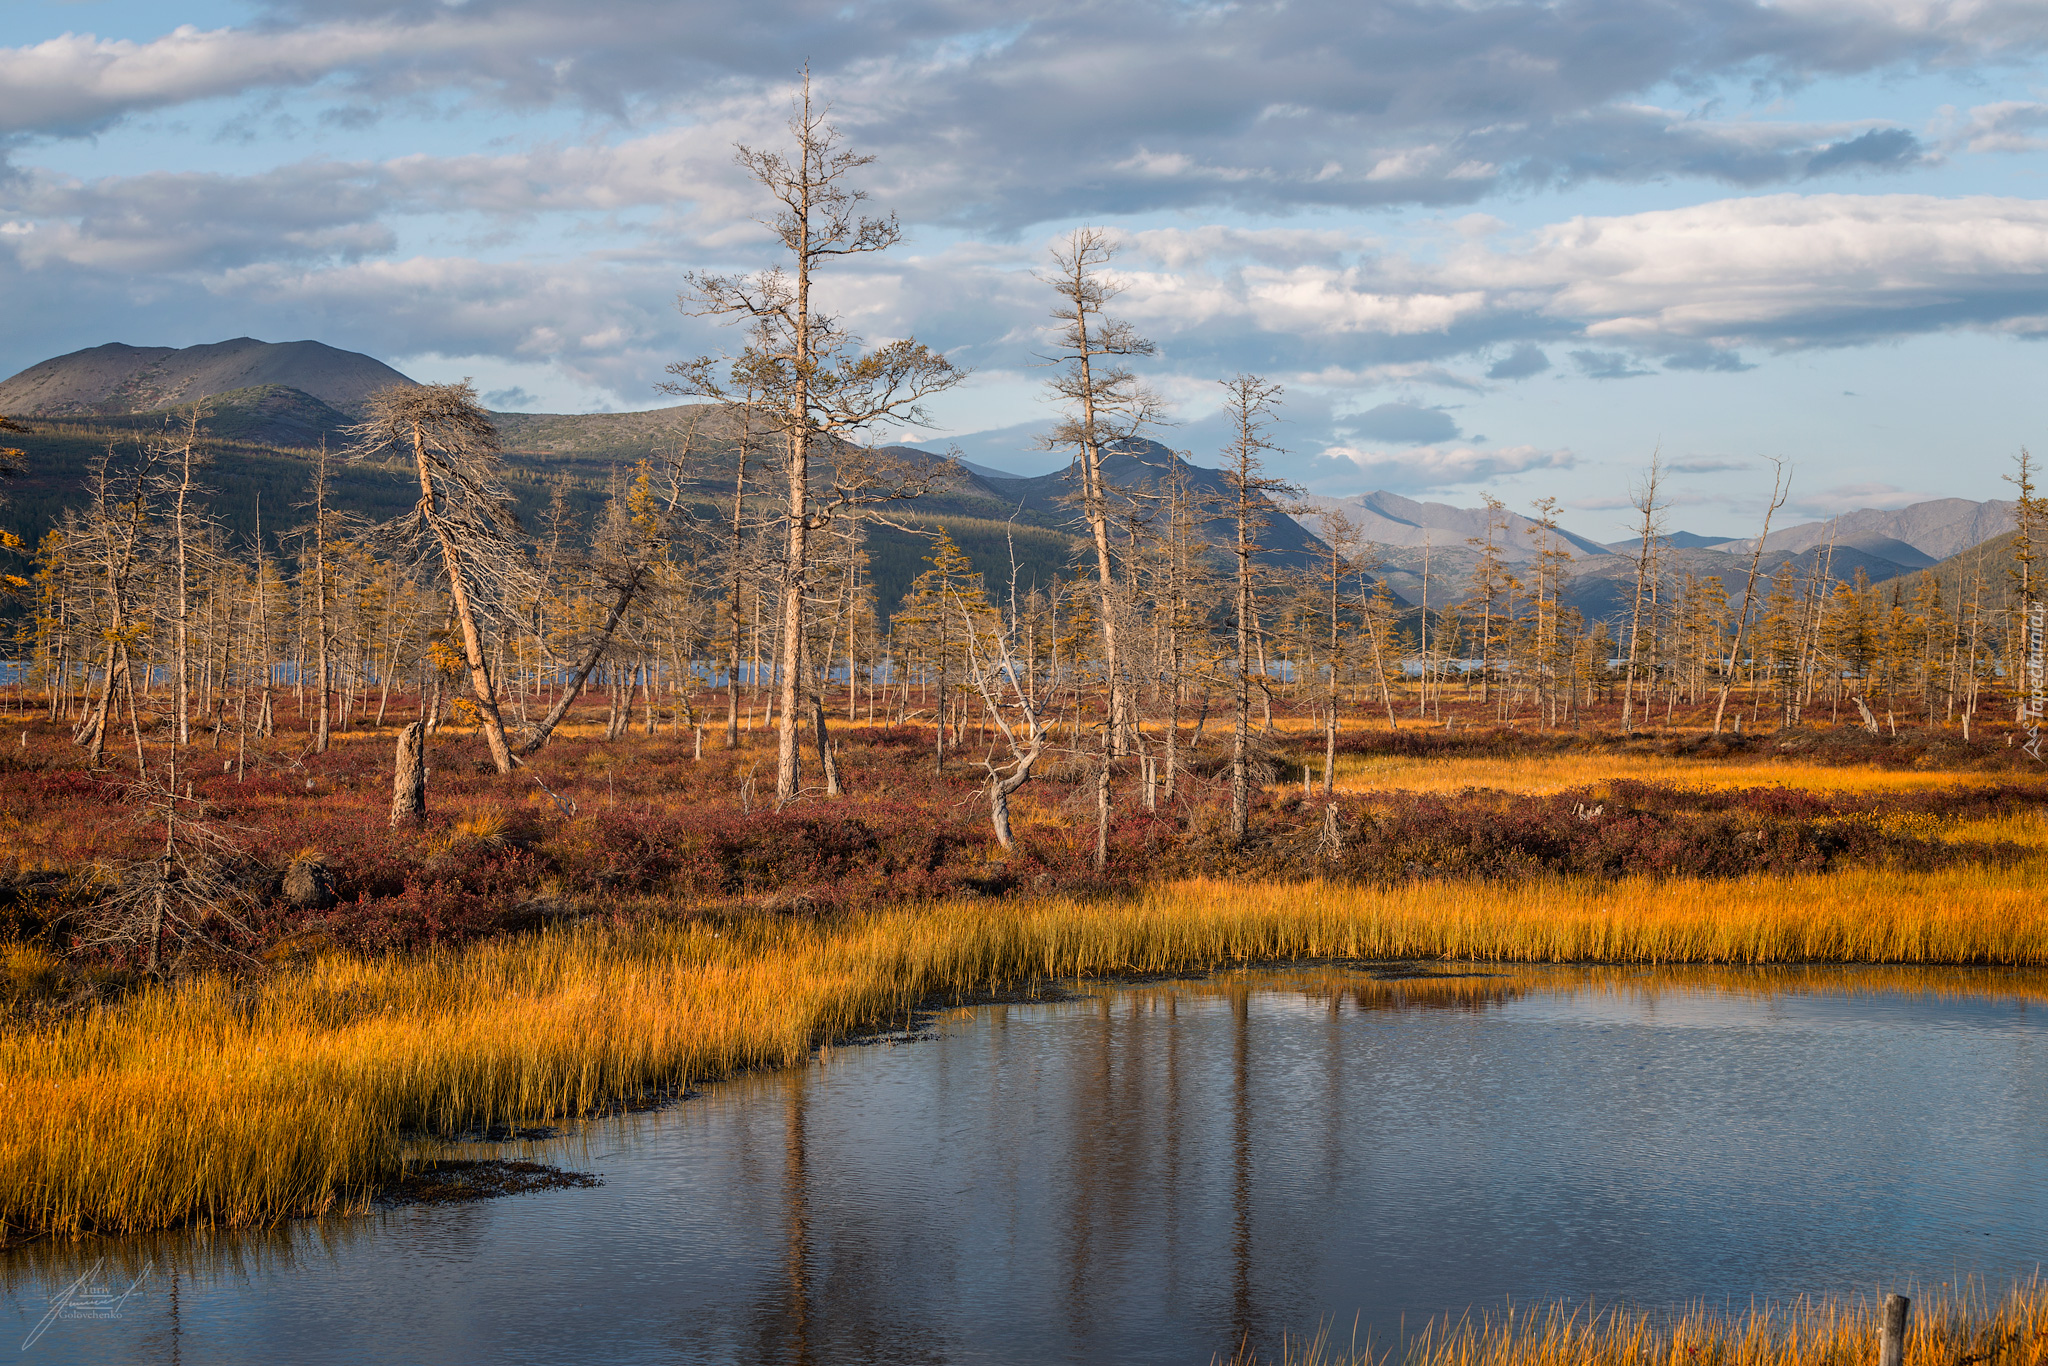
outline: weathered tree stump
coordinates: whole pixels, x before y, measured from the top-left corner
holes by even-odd
[[[308,910],[323,910],[332,907],[337,901],[331,872],[320,855],[302,853],[288,866],[280,888],[283,898],[296,908]]]
[[[1887,1295],[1884,1305],[1879,1348],[1879,1366],[1903,1366],[1905,1338],[1910,1304],[1908,1297],[1895,1293]]]
[[[396,763],[390,821],[393,828],[418,824],[426,812],[425,724],[415,721],[401,730],[396,749]]]

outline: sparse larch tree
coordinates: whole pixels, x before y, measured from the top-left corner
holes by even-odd
[[[1633,493],[1632,500],[1641,517],[1632,596],[1622,710],[1620,724],[1622,733],[1629,734],[1633,727],[1634,686],[1643,652],[1639,642],[1658,573],[1657,550],[1663,530],[1658,494],[1662,471],[1660,453],[1655,452],[1643,482]]]
[[[1235,563],[1233,614],[1236,652],[1233,675],[1233,731],[1230,776],[1229,834],[1232,842],[1242,842],[1248,826],[1250,798],[1249,751],[1251,656],[1258,627],[1257,557],[1260,549],[1259,534],[1270,518],[1272,495],[1292,490],[1290,484],[1264,474],[1263,454],[1279,449],[1266,436],[1283,388],[1254,375],[1241,373],[1222,383],[1226,391],[1225,410],[1233,432],[1222,473],[1229,501],[1223,511],[1235,529],[1231,550]]]
[[[1112,237],[1102,228],[1080,228],[1053,252],[1054,270],[1048,278],[1059,300],[1052,314],[1058,326],[1055,358],[1063,367],[1050,382],[1051,393],[1066,412],[1045,440],[1048,448],[1073,450],[1080,477],[1079,497],[1091,539],[1099,594],[1104,666],[1107,675],[1110,753],[1121,755],[1129,738],[1129,697],[1110,529],[1109,493],[1102,470],[1105,449],[1130,438],[1161,415],[1159,402],[1126,366],[1128,358],[1151,355],[1155,347],[1127,323],[1107,316],[1103,310],[1121,289],[1105,272],[1116,251]]]
[[[793,144],[788,153],[740,146],[735,159],[778,204],[771,226],[790,264],[746,276],[691,274],[680,302],[686,312],[750,323],[749,346],[728,369],[710,355],[672,366],[669,390],[736,404],[744,395],[760,395],[764,415],[782,435],[786,495],[779,614],[778,804],[797,797],[806,604],[812,539],[845,506],[915,495],[938,471],[909,467],[854,442],[883,422],[924,423],[921,401],[966,377],[943,356],[908,337],[870,351],[815,304],[814,275],[834,260],[884,250],[902,238],[896,218],[863,215],[865,192],[849,188],[846,177],[874,160],[844,148],[824,106],[814,101],[807,72],[789,126]],[[829,462],[829,486],[821,489],[813,457]]]

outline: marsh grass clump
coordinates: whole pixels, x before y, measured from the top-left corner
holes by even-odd
[[[0,991],[8,1005],[27,1000],[47,999],[61,989],[67,975],[64,961],[35,944],[27,943],[0,944]]]
[[[1310,1337],[1282,1344],[1277,1355],[1262,1354],[1243,1343],[1230,1359],[1230,1366],[1861,1366],[1876,1359],[1882,1304],[1863,1298],[1820,1297],[1757,1305],[1743,1312],[1715,1311],[1696,1305],[1673,1315],[1628,1308],[1604,1310],[1558,1305],[1436,1321],[1384,1348],[1353,1342],[1335,1343],[1327,1327]],[[1993,1298],[1981,1284],[1944,1285],[1912,1308],[1904,1344],[1904,1366],[1954,1366],[1995,1361],[2030,1366],[2048,1362],[2048,1283],[2035,1277]]]

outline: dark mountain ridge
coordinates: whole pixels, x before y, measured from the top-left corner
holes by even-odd
[[[197,401],[202,429],[210,440],[257,444],[283,449],[315,449],[323,442],[336,451],[345,448],[352,439],[346,428],[356,419],[311,395],[289,386],[270,384],[229,391]],[[71,425],[83,423],[97,430],[145,433],[182,429],[191,405],[133,413],[72,419]]]
[[[375,358],[308,340],[276,344],[245,337],[183,348],[139,347],[113,342],[45,360],[0,383],[0,411],[16,416],[53,418],[128,415],[175,407],[245,389],[278,386],[295,389],[341,412],[356,416],[369,395],[382,387],[416,382]]]

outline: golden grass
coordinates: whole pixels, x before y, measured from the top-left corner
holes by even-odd
[[[130,1231],[191,1221],[240,1225],[358,1204],[399,1170],[408,1133],[455,1134],[483,1125],[587,1113],[616,1097],[758,1065],[791,1065],[829,1036],[904,1016],[918,1001],[988,992],[1035,979],[1159,973],[1279,960],[1446,958],[1520,962],[1745,965],[1797,962],[2048,965],[2048,931],[2033,873],[1959,870],[1899,876],[1870,871],[1738,883],[1697,881],[1492,885],[1426,883],[1380,888],[1316,883],[1243,887],[1213,880],[1170,884],[1126,902],[963,903],[899,910],[824,925],[774,920],[541,935],[423,956],[358,960],[337,955],[245,985],[217,977],[142,991],[118,1006],[0,1036],[0,1219],[17,1229]],[[2039,977],[2014,987],[2038,995]]]
[[[1386,1351],[1375,1351],[1359,1343],[1333,1347],[1328,1331],[1301,1343],[1284,1344],[1278,1358],[1262,1358],[1241,1350],[1232,1366],[1254,1366],[1263,1359],[1275,1366],[1867,1366],[1876,1360],[1881,1308],[1878,1300],[1801,1299],[1789,1306],[1761,1305],[1736,1314],[1697,1307],[1673,1318],[1624,1309],[1600,1313],[1557,1307],[1435,1324]],[[2017,1284],[1995,1301],[1978,1288],[1941,1286],[1926,1302],[1913,1305],[1904,1345],[1903,1366],[1943,1366],[1994,1361],[2003,1366],[2041,1366],[2048,1361],[2048,1284],[2037,1279]]]
[[[1453,794],[1469,788],[1485,788],[1539,796],[1623,780],[1671,784],[1700,790],[1783,786],[1801,790],[1865,794],[1902,793],[2026,781],[2009,774],[1882,769],[1874,766],[1821,767],[1784,760],[1726,762],[1615,753],[1568,754],[1507,758],[1476,756],[1424,759],[1391,756],[1339,756],[1336,789],[1353,794],[1392,791]]]

